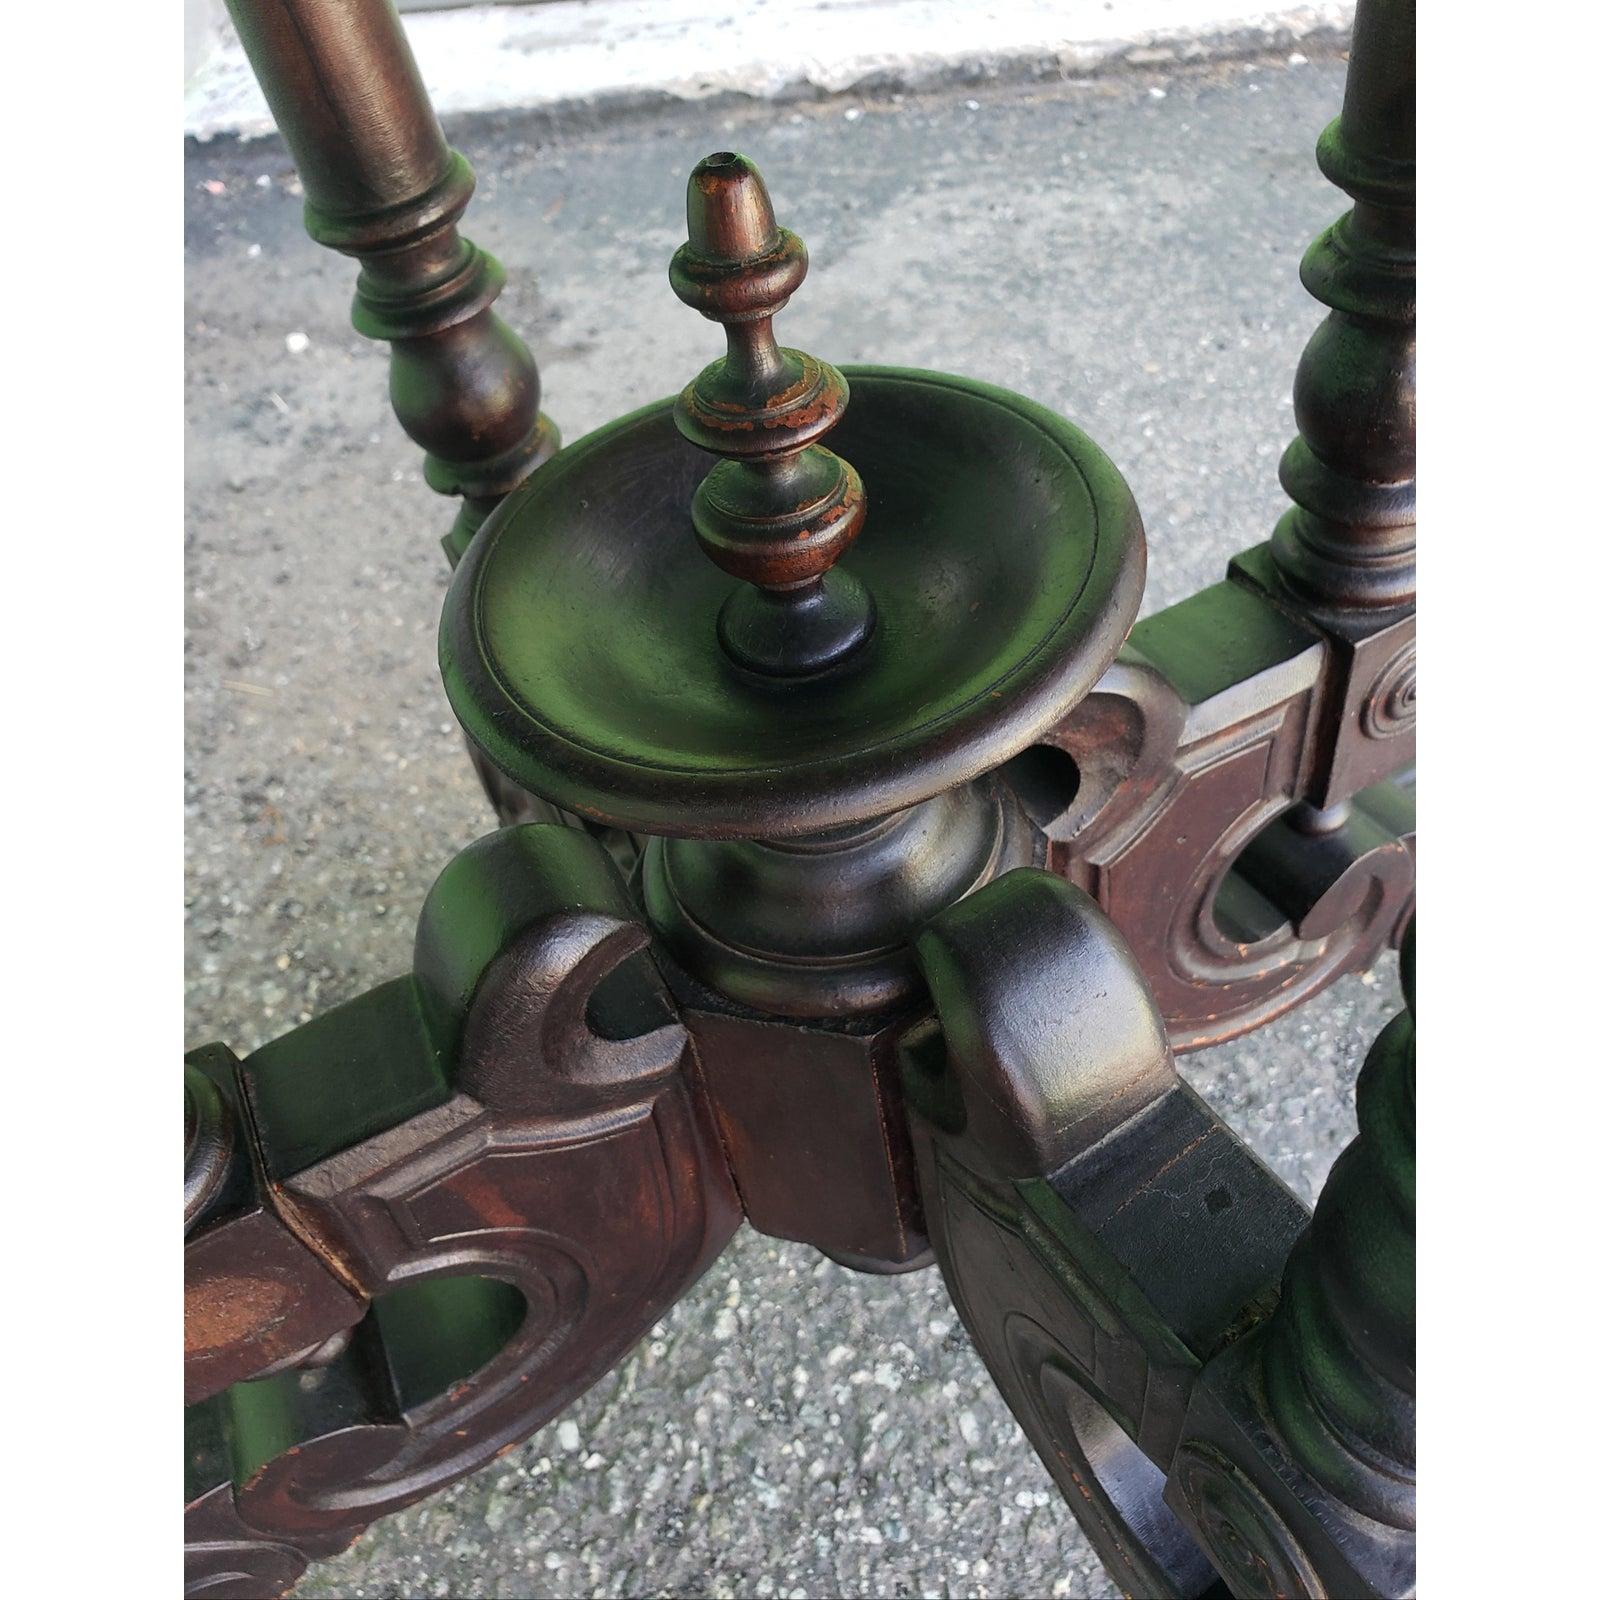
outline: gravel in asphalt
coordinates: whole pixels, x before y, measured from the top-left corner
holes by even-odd
[[[779,325],[784,341],[831,359],[945,368],[1023,391],[1079,422],[1122,467],[1142,507],[1149,535],[1148,613],[1221,576],[1228,555],[1266,536],[1283,507],[1275,461],[1294,430],[1288,392],[1298,355],[1321,313],[1296,282],[1299,254],[1342,207],[1311,157],[1316,135],[1338,109],[1342,63],[1325,57],[927,97],[740,110],[705,106],[587,126],[487,118],[449,129],[481,174],[467,229],[510,270],[503,309],[539,357],[549,410],[569,438],[681,385],[718,351],[717,333],[672,298],[664,269],[682,234],[682,185],[700,155],[731,144],[762,164],[780,214],[810,245],[812,275]],[[348,326],[353,267],[305,239],[291,166],[277,143],[193,147],[188,155],[187,1040],[225,1039],[241,1052],[406,967],[416,910],[440,866],[491,822],[463,753],[434,665],[449,507],[432,495],[386,404],[383,355]],[[456,1489],[380,1524],[300,1584],[304,1596],[1108,1596],[1115,1592],[988,1380],[934,1273],[875,1280],[747,1230],[636,1352],[552,1426]],[[1272,1026],[1181,1065],[1294,1190],[1311,1199],[1353,1129],[1352,1081],[1368,1043],[1399,1002],[1391,958]]]

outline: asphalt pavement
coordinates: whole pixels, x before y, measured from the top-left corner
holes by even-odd
[[[763,166],[780,215],[810,246],[812,274],[779,325],[783,341],[832,359],[942,368],[1021,390],[1080,423],[1123,469],[1143,510],[1150,546],[1146,612],[1219,578],[1230,553],[1266,537],[1283,506],[1275,462],[1294,430],[1288,392],[1300,350],[1322,313],[1297,284],[1299,255],[1342,206],[1313,163],[1315,136],[1338,109],[1343,63],[1329,54],[1061,84],[759,108],[691,107],[601,121],[482,117],[448,127],[481,176],[467,231],[508,266],[504,311],[538,355],[548,410],[569,438],[681,386],[718,351],[717,333],[671,296],[665,265],[682,236],[684,179],[700,155],[734,146]],[[292,167],[277,142],[215,143],[187,154],[187,1042],[223,1039],[242,1052],[407,967],[415,914],[436,872],[491,823],[436,675],[435,646],[450,508],[422,485],[420,459],[388,412],[384,356],[348,326],[354,267],[305,239]],[[1115,1592],[990,1384],[934,1272],[872,1279],[747,1230],[635,1353],[552,1426],[456,1489],[384,1522],[300,1584],[305,1596],[1109,1596]],[[1368,1043],[1399,1002],[1391,957],[1276,1024],[1181,1067],[1283,1179],[1309,1200],[1354,1128],[1352,1082]]]

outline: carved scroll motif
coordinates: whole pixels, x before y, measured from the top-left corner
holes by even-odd
[[[191,1505],[190,1594],[258,1594],[278,1589],[289,1566],[341,1550],[369,1523],[480,1467],[536,1429],[609,1370],[716,1256],[741,1216],[700,1089],[690,1044],[649,961],[619,879],[599,846],[574,830],[548,825],[496,834],[456,859],[437,885],[420,920],[415,978],[387,987],[383,1027],[362,1060],[337,1012],[246,1060],[241,1072],[277,1206],[372,1308],[347,1339],[219,1394],[194,1421],[202,1456],[208,1428],[227,1482],[207,1484]],[[369,1075],[410,1050],[447,1060],[452,1091],[400,1123],[297,1166],[299,1101],[305,1081],[353,1068]]]
[[[1136,627],[1129,646],[1093,693],[1047,739],[1071,757],[1077,789],[1019,782],[1025,804],[1048,837],[1050,868],[1089,891],[1128,940],[1158,999],[1174,1049],[1187,1052],[1221,1042],[1281,1015],[1345,972],[1364,968],[1404,930],[1415,884],[1409,795],[1392,784],[1379,784],[1320,812],[1303,801],[1318,746],[1330,646],[1243,586],[1225,582]],[[1415,709],[1415,645],[1402,651],[1372,690],[1367,720],[1394,732]]]

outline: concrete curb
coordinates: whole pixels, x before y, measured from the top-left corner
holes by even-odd
[[[1349,33],[1355,0],[1255,8],[1233,0],[565,0],[556,4],[472,7],[408,14],[405,25],[435,107],[444,116],[519,109],[558,114],[734,96],[770,100],[822,98],[855,92],[923,89],[950,83],[1087,76],[1114,67],[1161,67],[1332,40]],[[249,139],[273,132],[273,123],[231,27],[187,87],[184,133],[202,141],[223,133]]]

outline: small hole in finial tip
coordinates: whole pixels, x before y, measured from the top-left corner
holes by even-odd
[[[739,159],[737,152],[729,151],[718,151],[705,158],[701,165],[706,168],[719,167],[735,164]]]

